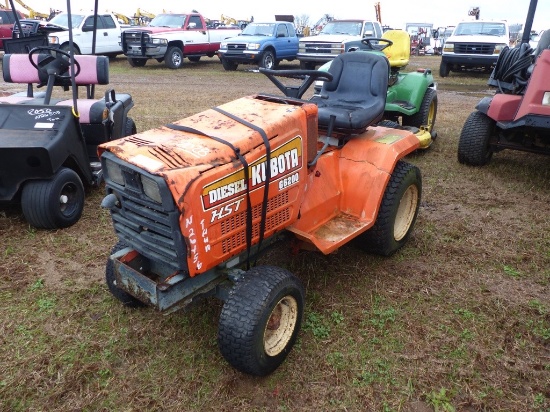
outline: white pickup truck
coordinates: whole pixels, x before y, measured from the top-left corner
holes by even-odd
[[[97,15],[96,45],[94,54],[103,55],[114,56],[122,54],[122,48],[120,44],[122,28],[114,15],[110,14]],[[73,34],[73,41],[76,54],[92,54],[94,18],[94,14],[77,14],[71,13],[71,19]],[[69,16],[66,12],[57,15],[45,24],[45,27],[49,33],[48,40],[50,46],[58,47],[62,50],[68,51],[69,45]],[[61,31],[53,31],[57,27]]]
[[[446,39],[442,53],[442,57],[440,65],[440,77],[447,77],[451,71],[455,72],[476,70],[479,71],[490,72],[496,63],[500,53],[504,47],[509,45],[509,27],[507,21],[477,20],[459,22],[450,37]]]

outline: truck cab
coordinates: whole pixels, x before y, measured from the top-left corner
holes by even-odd
[[[383,32],[382,27],[378,21],[355,19],[347,20],[334,20],[330,21],[326,24],[318,35],[300,38],[299,45],[299,50],[297,56],[302,69],[312,70],[312,69],[334,59],[338,55],[345,52],[365,49],[365,47],[361,42],[362,39],[368,37],[381,38]]]
[[[0,50],[4,49],[3,41],[6,39],[12,39],[12,34],[15,22],[15,16],[12,9],[0,9]],[[23,19],[24,17],[21,12],[17,11],[19,19]]]
[[[122,53],[122,48],[120,44],[121,29],[120,25],[114,15],[110,14],[97,15],[97,26],[95,54],[115,56]],[[93,14],[76,14],[72,13],[71,17],[73,32],[73,41],[75,45],[75,52],[78,54],[92,54],[92,48],[94,20]],[[69,44],[69,33],[68,29],[69,23],[67,13],[60,13],[48,22],[46,27],[59,26],[61,31],[51,33],[48,37],[48,41],[51,46],[58,47],[62,50],[68,50]]]
[[[440,65],[440,77],[447,77],[451,71],[460,72],[458,71],[477,70],[490,72],[496,63],[500,53],[509,43],[510,36],[508,23],[505,21],[481,20],[476,20],[472,21],[465,21],[458,23],[452,34],[445,42],[442,53],[442,59]]]

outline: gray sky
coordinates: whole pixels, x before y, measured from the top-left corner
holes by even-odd
[[[222,14],[237,19],[249,19],[252,15],[256,21],[274,19],[274,14],[291,14],[297,16],[309,15],[309,21],[312,25],[325,14],[340,18],[358,18],[375,19],[374,2],[356,2],[349,0],[342,3],[332,0],[280,0],[269,2],[252,2],[248,0],[208,0],[189,0],[182,2],[167,0],[144,1],[140,0],[99,0],[99,11],[112,11],[130,16],[134,14],[138,7],[152,13],[157,14],[164,11],[185,12],[195,9],[210,19],[219,19]],[[395,28],[404,28],[407,22],[431,23],[436,27],[451,25],[468,18],[468,10],[474,6],[480,7],[480,17],[486,19],[503,19],[513,23],[524,23],[529,5],[529,0],[517,0],[505,2],[494,0],[480,0],[470,3],[458,0],[380,0],[382,23]],[[550,28],[550,22],[547,18],[550,14],[550,0],[539,0],[535,20],[533,27],[538,30]],[[66,11],[66,0],[24,0],[25,4],[39,12],[48,13],[50,7]],[[72,0],[71,7],[74,12],[83,8],[93,9],[94,0]]]

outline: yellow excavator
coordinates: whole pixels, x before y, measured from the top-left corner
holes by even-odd
[[[150,13],[142,9],[138,8],[136,12],[133,17],[134,20],[136,25],[147,25],[155,16],[155,14]]]
[[[220,19],[220,23],[223,25],[233,25],[239,27],[239,28],[244,29],[248,23],[253,22],[253,17],[249,20],[237,20],[233,18],[226,16],[222,14]]]
[[[121,24],[132,25],[132,19],[125,15],[114,11],[111,11],[107,10],[107,13],[110,13],[114,15]]]
[[[15,2],[22,6],[24,9],[28,11],[28,13],[22,13],[32,19],[43,19],[47,20],[51,18],[54,11],[52,10],[51,9],[49,14],[38,12],[28,6],[23,2],[20,0],[15,0]],[[7,8],[11,8],[9,4],[8,0],[5,0],[6,9]]]

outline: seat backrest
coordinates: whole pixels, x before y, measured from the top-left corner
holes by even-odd
[[[385,55],[362,51],[344,53],[337,56],[331,64],[329,71],[333,76],[333,80],[324,82],[320,95],[310,99],[319,105],[319,125],[327,128],[331,114],[336,115],[334,127],[349,130],[361,130],[381,119],[384,112],[387,93],[389,73],[389,63]]]
[[[384,33],[382,37],[393,42],[391,46],[385,48],[383,52],[387,57],[392,68],[403,68],[409,63],[411,46],[410,45],[410,36],[405,30],[389,30]]]
[[[45,73],[38,70],[31,64],[28,54],[5,54],[3,57],[3,78],[5,82],[14,83],[22,83],[26,84],[33,83],[46,83],[48,78]],[[74,58],[80,65],[80,72],[75,78],[77,86],[91,85],[98,84],[104,85],[109,83],[109,61],[107,56],[78,55]],[[70,85],[70,80],[61,80],[57,79],[55,85]],[[35,54],[33,58],[35,62],[39,61],[44,55]]]

